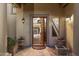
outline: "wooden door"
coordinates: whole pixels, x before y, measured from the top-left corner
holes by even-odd
[[[46,46],[46,17],[34,17],[33,20],[33,25],[32,23],[33,27],[33,36],[32,43],[32,47],[36,49],[42,49],[46,47],[45,44]]]

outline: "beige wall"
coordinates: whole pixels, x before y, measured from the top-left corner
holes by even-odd
[[[16,14],[16,37],[17,39],[21,37],[21,36],[25,36],[23,34],[23,28],[24,24],[22,23],[23,15],[23,7],[21,8],[16,8],[17,13]]]
[[[70,23],[69,21],[66,21],[66,34],[67,42],[67,46],[72,52],[73,50],[73,22]]]
[[[73,22],[69,23],[69,21],[66,21],[67,18],[70,18],[71,21],[71,16],[74,15],[74,4],[70,4],[64,9],[65,11],[65,17],[67,17],[65,20],[66,24],[66,36],[67,46],[72,52],[73,50],[73,24],[72,26]],[[74,21],[74,18],[73,19]]]
[[[9,3],[7,5],[7,17],[8,29],[8,36],[14,38],[15,38],[16,34],[16,15],[14,14],[12,14],[12,5],[13,4]]]
[[[74,44],[74,53],[77,55],[79,55],[79,24],[78,26],[79,22],[79,4],[77,2],[74,6],[74,13],[75,17],[74,24],[74,42],[73,40]]]
[[[61,7],[60,8],[58,4],[26,4],[24,5],[24,8],[20,9],[19,8],[17,9],[19,11],[17,12],[17,27],[16,28],[17,28],[17,40],[20,36],[24,36],[25,39],[25,46],[30,46],[31,43],[31,30],[33,29],[31,28],[31,21],[32,21],[32,19],[30,19],[31,16],[32,14],[44,14],[45,15],[45,14],[48,15],[48,22],[50,23],[48,25],[49,26],[49,29],[48,30],[49,30],[48,33],[50,35],[48,36],[48,44],[49,46],[54,46],[55,45],[55,42],[57,38],[56,37],[52,37],[52,22],[51,21],[54,17],[58,17],[60,19],[61,16],[62,16],[63,13],[62,13],[62,8]],[[25,23],[24,24],[22,24],[22,18],[23,18],[23,10],[24,10],[24,18],[25,18]],[[61,31],[60,33],[64,30],[63,28],[64,28],[64,26],[60,26],[63,30],[60,30]],[[64,31],[63,34],[60,35],[62,36],[64,34]],[[61,21],[64,22],[64,21]],[[62,20],[63,20],[63,19]]]
[[[73,52],[75,55],[79,55],[79,32],[78,31],[79,31],[79,25],[78,24],[79,24],[79,4],[76,3],[76,4],[71,4],[65,9],[65,13],[67,17],[70,17],[73,14],[74,15],[73,28],[72,29],[68,26],[68,30],[70,31],[68,35],[70,34],[71,36],[68,36],[70,39],[67,40],[71,48],[74,48],[72,49],[73,50]],[[72,32],[71,31],[73,30],[73,38],[72,38]],[[71,32],[71,33],[70,33]]]
[[[6,5],[8,4],[0,4],[0,55],[5,55],[5,54],[7,51],[7,6]]]

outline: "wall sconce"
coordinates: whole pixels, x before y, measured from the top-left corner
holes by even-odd
[[[25,20],[23,17],[22,22],[24,25]]]

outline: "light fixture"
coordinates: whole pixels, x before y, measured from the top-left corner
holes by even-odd
[[[25,21],[25,20],[23,16],[22,21],[23,25]]]
[[[25,20],[24,16],[24,12],[23,10],[23,15],[22,22],[24,25]],[[24,7],[22,3],[23,8],[24,10]]]

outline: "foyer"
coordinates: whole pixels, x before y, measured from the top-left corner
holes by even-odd
[[[79,25],[78,27],[79,19],[78,21],[79,17],[79,4],[63,3],[11,3],[13,4],[9,3],[2,3],[4,4],[0,4],[0,28],[1,26],[0,33],[0,55],[4,55],[8,54],[6,55],[21,56],[62,56],[60,55],[64,56],[68,56],[79,55],[79,38],[78,40],[79,36],[78,37],[79,33]]]

